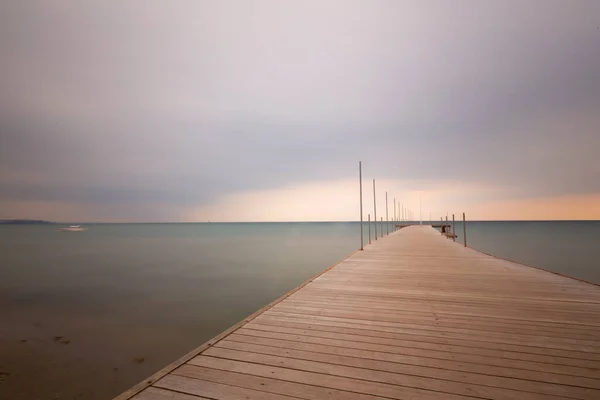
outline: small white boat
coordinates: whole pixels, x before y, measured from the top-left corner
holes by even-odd
[[[62,228],[59,230],[66,232],[80,232],[85,230],[85,228],[84,228],[79,225],[72,225],[66,228]]]

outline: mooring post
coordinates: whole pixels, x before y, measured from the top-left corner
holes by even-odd
[[[396,199],[394,196],[394,217],[393,219],[394,223],[393,227],[394,225],[393,231],[395,231],[396,227],[396,221],[397,223],[396,214]]]
[[[453,236],[453,240],[454,242],[456,237],[455,230],[455,216],[456,215],[452,214],[452,230]]]
[[[362,251],[364,248],[363,227],[363,207],[362,186],[362,168],[361,161],[359,161],[359,181],[360,203],[360,233],[361,245],[360,250]]]
[[[386,230],[388,236],[389,234],[389,225],[388,208],[388,193],[386,190],[385,194],[386,202]]]
[[[419,213],[420,211],[419,218],[420,216],[419,221],[419,225],[422,225],[422,194],[420,194],[419,202],[420,202],[419,204],[420,208]]]
[[[463,214],[463,230],[464,242],[464,246],[467,247],[467,243],[466,228],[466,219],[464,211]]]
[[[371,226],[370,221],[371,223],[370,214],[369,212],[368,217],[368,226],[369,240],[369,244],[371,244]]]
[[[374,210],[374,237],[376,241],[377,239],[377,235],[376,216],[376,190],[375,179],[373,179],[373,192]]]

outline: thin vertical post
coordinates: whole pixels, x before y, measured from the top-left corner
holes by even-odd
[[[395,222],[397,221],[396,216],[396,198],[394,198],[394,217],[393,221]]]
[[[383,237],[383,217],[381,217],[381,222],[380,226],[381,230],[381,237]]]
[[[456,215],[452,214],[452,230],[453,236],[453,240],[454,242],[456,238],[455,229],[455,216]]]
[[[360,201],[360,230],[361,246],[360,250],[362,251],[364,248],[363,227],[363,206],[362,185],[362,168],[361,161],[359,161],[359,179]]]
[[[420,217],[419,222],[420,220],[420,225],[422,225],[422,196],[420,193],[420,205],[419,203],[420,207]]]
[[[467,243],[466,228],[466,219],[464,211],[463,214],[463,232],[464,242],[464,246],[467,247]]]
[[[376,190],[375,179],[373,179],[373,192],[374,210],[374,222],[375,220],[374,227],[374,237],[376,241],[377,239],[377,228],[376,221],[377,223],[376,214]]]
[[[368,215],[368,226],[369,240],[369,244],[371,244],[371,223],[370,212]]]
[[[389,225],[388,208],[388,193],[386,190],[385,194],[386,200],[386,229],[388,236],[389,234]]]

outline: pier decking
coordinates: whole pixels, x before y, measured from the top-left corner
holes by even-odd
[[[600,287],[483,254],[447,239],[431,227],[412,226],[402,229],[367,246],[303,286],[242,322],[118,398],[139,400],[258,399],[495,399],[600,399]]]

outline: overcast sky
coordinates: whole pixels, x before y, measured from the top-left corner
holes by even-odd
[[[384,191],[418,213],[420,196],[423,200],[423,217],[465,212],[474,219],[600,218],[600,0],[529,1],[373,1],[327,0],[101,1],[3,0],[0,4],[0,218],[38,218],[65,221],[358,220],[358,160],[363,160],[365,214],[372,212],[372,178],[377,178],[378,206],[384,208]]]

